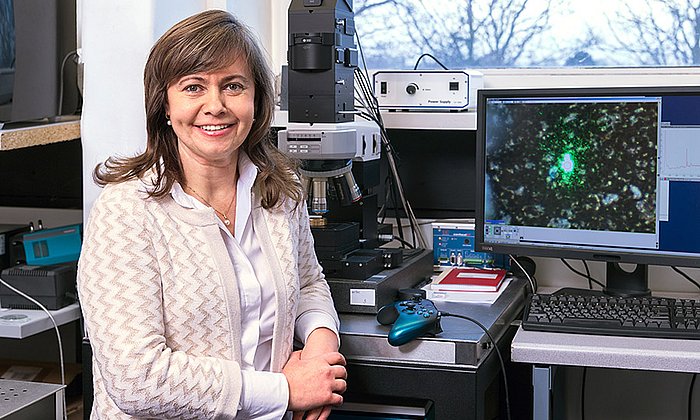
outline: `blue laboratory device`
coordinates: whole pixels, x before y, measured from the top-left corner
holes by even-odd
[[[475,224],[472,222],[436,222],[432,224],[433,232],[433,243],[434,265],[435,269],[441,269],[451,267],[465,267],[469,266],[478,267],[484,267],[509,268],[509,260],[507,255],[482,252],[478,252],[474,250],[475,238]]]
[[[25,234],[22,239],[26,260],[26,264],[31,266],[35,265],[40,266],[64,263],[78,260],[81,248],[82,239],[81,224],[77,224],[62,227],[38,230],[34,232]]]

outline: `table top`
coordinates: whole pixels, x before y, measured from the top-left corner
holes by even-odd
[[[665,339],[655,338],[612,336],[531,331],[524,330],[520,326],[511,344],[512,361],[546,365],[579,366],[643,370],[700,373],[700,340]],[[668,292],[653,292],[654,296],[698,299],[698,295],[694,293]],[[557,288],[541,288],[546,293],[554,292]]]
[[[489,352],[491,348],[484,348],[484,343],[490,341],[482,329],[473,323],[463,319],[448,317],[440,319],[443,332],[433,337],[421,337],[399,347],[389,345],[387,339],[391,326],[380,325],[373,314],[340,314],[341,352],[349,359],[401,363],[441,365],[447,366],[458,365],[477,367]],[[514,320],[519,316],[524,304],[526,280],[514,279],[494,304],[434,301],[438,310],[468,316],[476,320],[488,328],[489,332],[496,340],[500,339]]]
[[[643,370],[700,373],[700,340],[687,340],[575,334],[531,331],[524,330],[520,326],[511,344],[512,361],[546,365],[580,366]]]
[[[47,314],[41,310],[27,310],[0,308],[0,338],[14,338],[21,339],[44,331],[53,328],[53,324]],[[80,307],[78,303],[74,303],[58,310],[49,311],[58,326],[80,319],[81,314]]]
[[[16,149],[78,139],[81,135],[80,126],[80,118],[77,116],[64,116],[65,121],[31,125],[31,126],[19,128],[8,128],[0,123],[0,151]]]

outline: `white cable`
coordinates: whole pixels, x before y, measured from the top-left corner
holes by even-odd
[[[533,293],[536,293],[536,288],[534,280],[533,280],[529,274],[523,267],[520,263],[513,255],[509,254],[508,255],[510,259],[510,260],[514,262],[520,269],[523,272],[530,283],[531,288]]]
[[[64,360],[61,335],[56,322],[51,313],[47,309],[46,307],[30,296],[12,286],[1,278],[0,279],[0,283],[17,294],[32,302],[33,303],[47,314],[53,325],[56,333],[58,344],[59,356],[60,362],[61,384],[65,387],[66,386],[65,377]],[[63,416],[64,420],[68,420],[67,419],[66,391],[64,387],[63,393]]]

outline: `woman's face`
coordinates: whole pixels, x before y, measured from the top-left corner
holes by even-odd
[[[237,151],[246,138],[253,124],[255,88],[253,78],[246,62],[239,58],[232,65],[207,73],[199,73],[187,75],[175,81],[168,87],[166,110],[178,139],[178,151],[185,167],[195,164],[210,166],[225,166],[237,158]]]

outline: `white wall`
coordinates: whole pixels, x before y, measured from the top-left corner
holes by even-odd
[[[129,156],[143,149],[145,134],[145,117],[143,106],[142,70],[146,55],[153,41],[155,1],[137,0],[115,2],[82,1],[80,6],[82,45],[81,59],[84,71],[83,104],[81,127],[83,150],[83,170],[84,220],[86,221],[90,208],[100,191],[92,179],[92,171],[96,164],[115,154]]]

